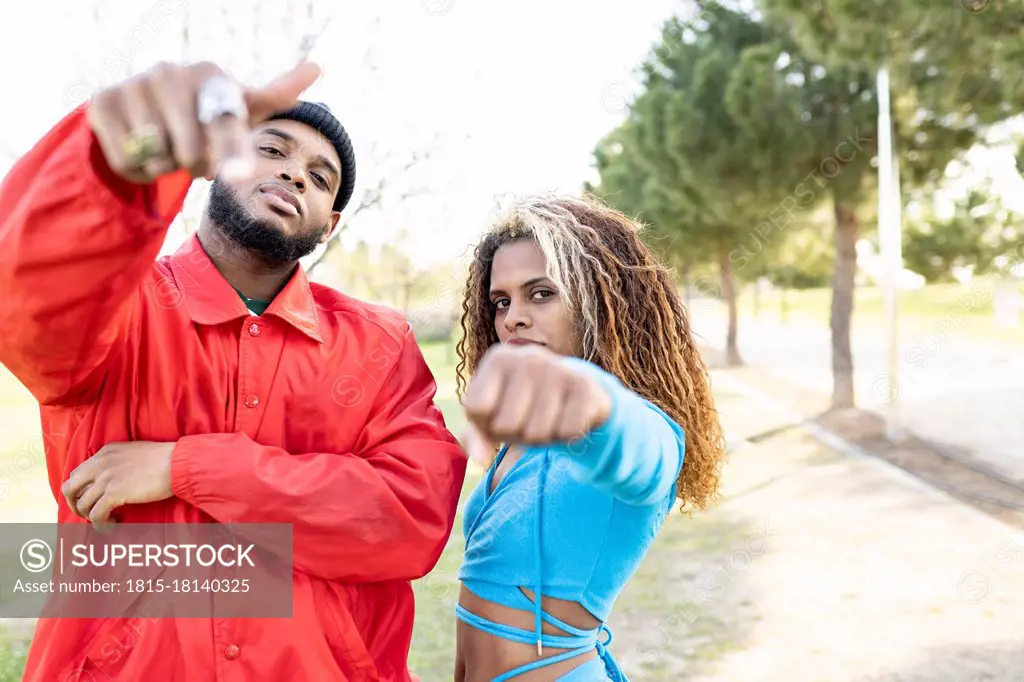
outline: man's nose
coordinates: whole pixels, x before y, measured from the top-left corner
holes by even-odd
[[[290,167],[283,167],[277,172],[277,177],[284,182],[295,186],[298,191],[302,192],[306,185],[305,179],[300,168]]]

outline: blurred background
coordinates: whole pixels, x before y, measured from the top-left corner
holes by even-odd
[[[0,176],[63,116],[103,88],[161,61],[213,60],[249,84],[264,83],[294,64],[308,47],[326,73],[306,97],[328,103],[353,135],[359,166],[356,194],[338,236],[304,262],[317,282],[406,311],[438,382],[438,403],[456,434],[464,424],[454,389],[455,340],[465,270],[476,236],[501,207],[525,194],[590,191],[645,223],[647,240],[673,268],[713,383],[730,448],[721,502],[705,514],[672,517],[611,617],[615,654],[634,680],[1022,680],[1024,668],[1024,180],[1024,4],[1019,0],[745,0],[738,2],[647,0],[602,5],[575,0],[350,2],[263,0],[52,0],[5,7],[0,88],[7,93],[0,132]],[[48,487],[37,407],[28,393],[0,366],[0,522],[51,521],[56,507]],[[417,584],[417,616],[410,666],[426,682],[451,679],[461,519],[436,570]],[[0,622],[0,680],[19,680],[33,622]],[[167,237],[164,253],[171,253],[197,228],[208,185],[199,180]],[[471,467],[466,492],[480,479]]]

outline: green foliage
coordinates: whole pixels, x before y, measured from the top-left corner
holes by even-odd
[[[949,161],[982,139],[989,126],[1024,111],[1024,74],[1020,67],[1024,53],[1024,24],[1019,3],[966,0],[937,3],[926,0],[821,0],[810,4],[797,0],[758,0],[769,19],[792,27],[791,35],[804,53],[830,69],[859,70],[873,75],[884,64],[890,65],[896,140],[905,187],[938,181]]]
[[[785,247],[786,234],[825,198],[837,195],[851,211],[872,192],[875,172],[871,164],[877,135],[873,69],[854,64],[824,66],[804,54],[784,23],[761,20],[710,0],[698,3],[700,20],[672,19],[664,25],[661,38],[643,67],[645,90],[635,102],[628,120],[599,144],[594,156],[602,180],[597,190],[612,203],[650,223],[664,254],[676,261],[689,255],[692,263],[716,259],[725,248],[738,277],[749,278],[775,262]]]
[[[330,277],[329,282],[350,296],[383,304],[404,312],[418,340],[423,341],[449,340],[461,310],[461,297],[467,276],[465,264],[455,260],[430,267],[417,266],[409,256],[409,249],[406,243],[407,233],[402,232],[394,243],[372,247],[364,241],[357,242],[351,249],[336,249],[324,258],[317,272]]]
[[[0,682],[16,682],[23,679],[24,670],[29,647],[31,642],[31,637],[29,632],[16,631],[12,632],[0,627]]]
[[[985,140],[992,127],[1023,111],[1024,24],[1019,6],[974,0],[936,4],[922,0],[758,0],[754,3],[725,5],[717,0],[693,0],[698,19],[674,18],[665,24],[659,41],[643,67],[644,91],[633,103],[628,120],[599,144],[595,156],[601,181],[597,191],[612,203],[652,224],[653,241],[673,262],[720,267],[722,282],[765,276],[784,286],[822,282],[821,265],[829,252],[819,240],[793,236],[826,200],[831,204],[834,246],[832,325],[835,374],[834,406],[853,403],[852,361],[849,340],[856,269],[856,249],[868,202],[877,201],[878,75],[883,65],[889,69],[894,142],[904,194],[940,182],[950,162]],[[980,269],[995,263],[991,252],[972,246],[978,225],[961,222],[943,226],[940,235],[914,234],[919,265],[948,271],[954,261],[973,260]]]
[[[709,2],[698,20],[674,18],[665,23],[660,40],[643,66],[644,92],[633,104],[628,120],[598,144],[594,157],[601,180],[595,191],[615,206],[649,224],[648,241],[674,264],[691,264],[721,260],[753,235],[755,227],[792,189],[793,182],[778,182],[783,167],[773,163],[771,144],[761,156],[753,137],[762,135],[782,145],[793,141],[784,134],[792,128],[775,128],[771,122],[779,117],[766,115],[759,130],[733,115],[728,94],[747,52],[768,44],[774,39],[765,27],[748,15]],[[758,244],[757,253],[743,256],[742,266],[734,269],[732,277],[749,278],[755,274],[755,267],[746,267],[762,256],[766,244]]]
[[[871,163],[877,141],[876,118],[877,109],[873,71],[853,65],[825,66],[806,55],[778,23],[767,22],[777,27],[771,43],[745,53],[733,78],[728,93],[729,111],[748,133],[745,140],[750,156],[758,160],[769,181],[782,184],[793,193],[798,209],[810,209],[827,194],[840,197],[847,203],[855,204],[861,201],[874,173]],[[802,184],[806,191],[797,192]]]
[[[966,199],[957,203],[952,216],[939,218],[934,211],[928,211],[920,218],[908,224],[903,236],[903,254],[907,267],[925,277],[928,282],[950,282],[954,280],[953,270],[958,267],[970,267],[976,275],[994,272],[1000,256],[1011,257],[1024,241],[1024,221],[1003,208],[1001,203],[982,191],[976,189],[971,191]]]
[[[887,61],[897,68],[898,80],[894,92],[904,92],[906,87],[936,86],[934,94],[944,92],[947,100],[961,106],[1003,104],[1020,112],[1022,97],[1019,65],[1024,57],[1024,25],[1020,3],[989,0],[962,0],[937,3],[931,0],[820,0],[810,3],[799,0],[759,0],[758,4],[768,16],[785,21],[806,53],[824,64],[834,65],[856,63],[873,69]],[[981,103],[971,97],[958,97],[966,93],[980,97]]]
[[[945,3],[938,7],[920,0],[824,0],[811,5],[795,0],[760,0],[756,15],[730,9],[713,0],[698,0],[699,20],[670,19],[643,70],[645,91],[635,102],[627,121],[598,145],[595,156],[602,179],[598,192],[621,208],[647,221],[662,251],[673,261],[711,261],[726,244],[736,271],[758,271],[778,260],[787,231],[826,197],[835,200],[851,215],[875,198],[877,123],[876,73],[883,60],[891,65],[895,137],[905,190],[939,181],[948,163],[982,139],[991,125],[1022,109],[1021,20],[1002,3]]]
[[[827,286],[831,279],[835,255],[835,249],[830,227],[818,221],[808,222],[789,231],[783,247],[774,261],[764,268],[764,276],[776,287],[791,289],[802,289]]]
[[[453,306],[442,306],[429,303],[422,303],[412,306],[407,313],[407,318],[417,341],[421,343],[434,342],[448,342],[455,331],[459,315]]]

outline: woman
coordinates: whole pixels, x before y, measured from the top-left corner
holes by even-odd
[[[715,495],[724,446],[705,367],[697,351],[674,281],[639,238],[639,226],[593,198],[537,198],[520,203],[485,236],[475,252],[464,296],[458,372],[459,393],[471,425],[470,450],[486,452],[488,474],[469,497],[464,510],[465,560],[461,568],[456,679],[462,682],[511,679],[581,681],[626,679],[606,647],[612,636],[604,624],[620,591],[638,566],[677,498],[684,509],[703,509]],[[507,443],[495,456],[486,443]]]

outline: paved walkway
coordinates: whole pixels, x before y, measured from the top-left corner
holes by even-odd
[[[726,470],[725,498],[715,512],[769,529],[766,542],[734,555],[714,599],[720,606],[718,617],[744,633],[737,647],[712,662],[702,674],[684,674],[682,678],[702,682],[852,682],[856,681],[1009,682],[1024,680],[1024,534],[1024,528],[1013,528],[961,503],[878,460],[826,448],[801,430],[793,430],[735,451]],[[752,393],[724,372],[715,373],[716,392],[729,397],[723,416],[731,439],[736,440],[794,422],[795,416],[774,405],[770,397]]]
[[[881,411],[895,404],[907,428],[921,437],[970,451],[989,466],[1024,483],[1024,350],[1019,343],[976,340],[951,332],[905,333],[901,340],[901,368],[897,375],[897,395],[886,394],[887,359],[880,329],[854,329],[853,348],[858,406]],[[767,318],[744,318],[740,320],[739,345],[744,361],[795,385],[831,394],[832,384],[830,331],[826,326],[795,322],[785,327]],[[720,347],[725,338],[725,318],[721,307],[697,302],[690,308],[694,328],[707,346]]]

